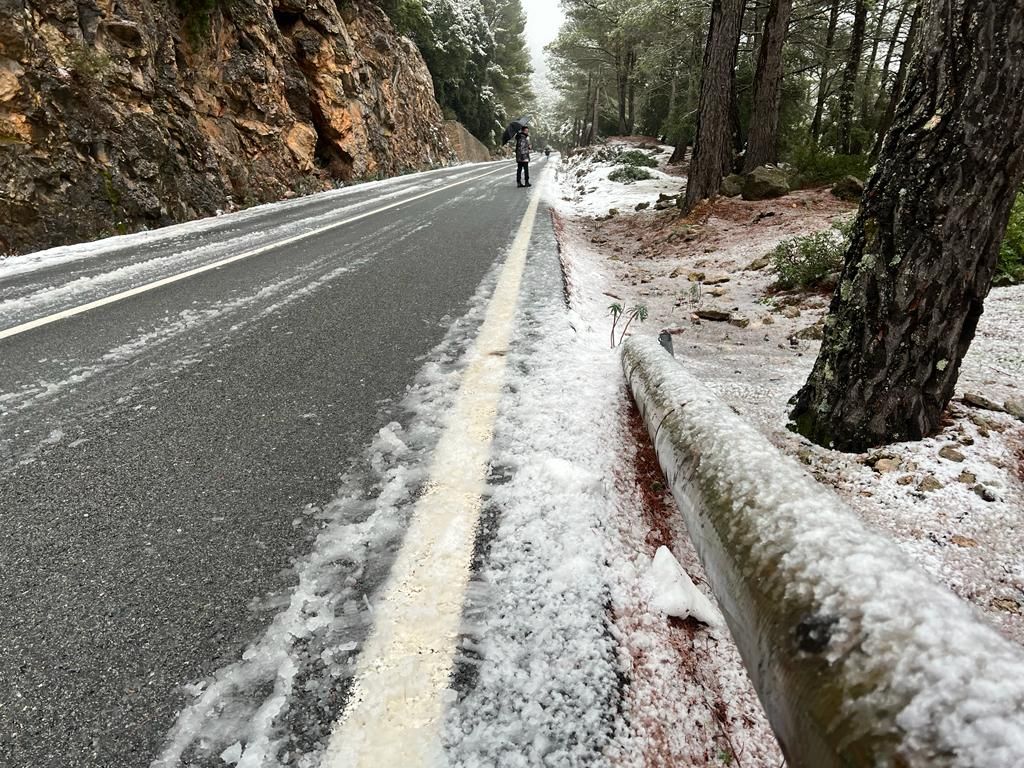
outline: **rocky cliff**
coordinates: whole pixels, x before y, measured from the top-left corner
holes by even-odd
[[[460,123],[456,121],[445,121],[444,128],[448,139],[455,153],[461,161],[470,162],[485,162],[492,159],[490,150],[478,139],[474,136]]]
[[[365,0],[0,0],[0,253],[40,248],[185,220],[227,209],[311,192],[355,180],[390,175],[450,162],[454,158],[427,69],[414,45],[396,34],[380,8]]]

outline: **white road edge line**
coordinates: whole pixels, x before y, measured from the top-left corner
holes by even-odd
[[[505,354],[512,334],[522,277],[540,198],[539,188],[533,195],[503,268],[476,340],[445,430],[434,452],[428,483],[413,512],[412,520],[384,589],[373,609],[374,626],[358,658],[348,706],[334,727],[321,764],[322,768],[365,768],[426,766],[441,763],[441,732],[445,704],[455,696],[449,689],[491,450],[494,426],[505,377]]]
[[[55,313],[15,326],[0,331],[0,341],[28,331],[151,291],[197,275],[295,243],[415,201],[487,177],[505,168],[497,169],[401,200],[397,202],[306,232],[190,270],[155,281],[72,308]]]

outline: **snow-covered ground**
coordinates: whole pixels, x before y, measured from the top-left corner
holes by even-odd
[[[892,536],[930,574],[977,607],[983,616],[1007,637],[1024,644],[1024,424],[1007,414],[979,409],[959,401],[965,393],[979,394],[998,403],[1023,394],[1024,360],[1018,340],[1024,314],[1024,287],[994,288],[963,370],[944,430],[934,438],[855,455],[822,450],[786,430],[788,401],[806,379],[819,348],[812,329],[827,311],[828,295],[772,292],[773,271],[753,264],[786,237],[822,230],[855,210],[823,190],[800,191],[771,202],[725,200],[685,218],[677,210],[635,214],[616,203],[615,186],[605,181],[609,166],[580,155],[567,162],[562,187],[596,186],[600,191],[600,213],[617,206],[620,213],[609,219],[581,206],[565,225],[566,238],[606,271],[608,302],[645,303],[651,315],[643,332],[672,331],[676,354],[691,372],[764,432],[778,446],[805,463],[820,481],[834,487],[868,524]],[[652,204],[663,190],[660,180],[630,185],[630,202],[645,190]],[[737,324],[697,318],[696,311],[718,309]]]
[[[605,317],[607,277],[596,253],[564,241],[562,264],[550,257],[557,245],[539,228],[527,267],[507,365],[504,394],[497,418],[488,486],[467,604],[443,726],[444,766],[780,766],[782,758],[679,520],[666,515],[666,499],[653,454],[636,439],[642,429],[628,401],[617,352],[609,348]],[[188,687],[190,697],[154,766],[209,765],[320,767],[332,724],[348,696],[359,650],[376,618],[375,602],[394,556],[472,351],[474,335],[495,282],[494,275],[485,281],[472,308],[428,359],[399,420],[382,431],[366,457],[365,475],[353,476],[336,500],[323,510],[309,510],[324,522],[313,552],[297,566],[295,590],[267,602],[277,616],[239,661]],[[548,173],[546,197],[561,197]]]

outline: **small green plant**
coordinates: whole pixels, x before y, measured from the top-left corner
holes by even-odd
[[[218,0],[175,0],[178,8],[183,17],[186,30],[191,42],[195,45],[200,45],[204,39],[208,37],[211,31],[211,22],[212,16],[218,5]]]
[[[632,183],[636,181],[648,180],[653,178],[649,171],[645,168],[630,165],[626,165],[615,169],[609,175],[609,180],[626,184]]]
[[[816,288],[824,284],[828,276],[842,269],[846,252],[849,247],[852,219],[836,223],[828,230],[785,240],[768,254],[778,275],[776,287],[783,290]]]
[[[104,52],[93,48],[85,43],[73,45],[68,54],[68,66],[75,76],[87,82],[98,84],[102,83],[110,72],[111,68],[111,58]]]
[[[638,304],[625,312],[623,305],[617,302],[610,305],[608,309],[613,320],[610,335],[610,347],[614,348],[622,342],[630,326],[634,320],[639,320],[642,324],[648,317],[648,310],[646,306]],[[622,330],[616,342],[616,329],[619,322],[625,316],[626,322]]]
[[[788,161],[797,169],[795,186],[807,187],[831,184],[848,176],[852,176],[866,181],[870,168],[870,159],[865,155],[839,155],[824,151],[811,145],[805,145],[793,149]]]
[[[1000,251],[999,260],[996,274],[993,280],[993,285],[1012,285],[1024,282],[1024,190],[1017,197],[1013,207],[1006,235]]]
[[[639,150],[629,150],[621,153],[618,157],[615,162],[620,165],[653,168],[657,167],[658,163],[653,157]]]

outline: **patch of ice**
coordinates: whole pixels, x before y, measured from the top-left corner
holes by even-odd
[[[710,626],[722,626],[724,621],[719,611],[696,587],[693,582],[668,548],[662,545],[656,552],[646,578],[651,607],[667,615],[683,619],[691,617]]]
[[[232,765],[236,765],[241,761],[243,749],[241,743],[237,741],[219,754],[220,759],[227,764]]]

